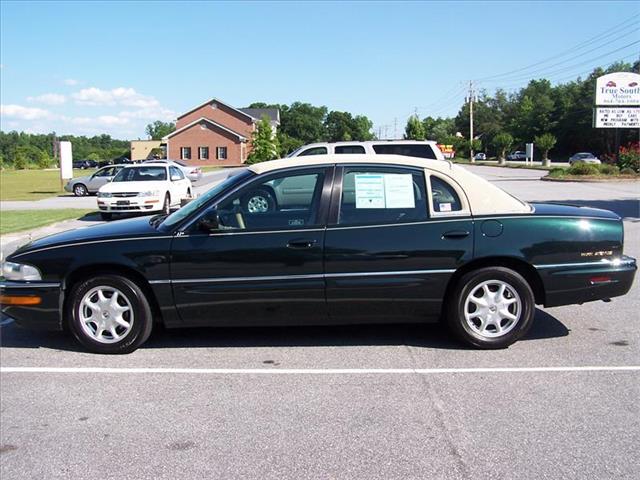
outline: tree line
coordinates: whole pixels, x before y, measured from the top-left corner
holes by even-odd
[[[405,131],[405,138],[435,140],[439,143],[455,145],[459,154],[466,155],[472,145],[475,151],[499,157],[509,149],[524,150],[525,143],[533,142],[537,144],[536,150],[544,157],[549,150],[553,149],[553,156],[562,158],[581,151],[587,151],[606,157],[614,154],[616,142],[614,129],[593,129],[592,122],[596,79],[604,74],[622,71],[632,71],[638,73],[640,69],[640,60],[633,64],[618,62],[605,69],[596,67],[587,77],[553,86],[547,79],[531,80],[526,86],[510,94],[499,88],[492,96],[483,90],[474,104],[474,143],[469,143],[469,103],[464,104],[455,117],[446,118],[427,116],[422,119],[413,116],[408,119]],[[631,129],[619,129],[619,145],[638,141],[638,131]]]

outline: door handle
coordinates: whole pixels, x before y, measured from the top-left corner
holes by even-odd
[[[313,247],[317,242],[316,240],[300,239],[295,239],[290,241],[289,241],[286,246],[291,249],[308,249]]]
[[[445,238],[450,239],[458,239],[467,237],[469,234],[469,232],[464,230],[451,230],[453,231],[448,231],[442,234],[442,238],[445,239]]]

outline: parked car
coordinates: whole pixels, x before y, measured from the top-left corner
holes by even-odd
[[[97,162],[93,160],[77,160],[72,162],[73,168],[76,169],[86,169],[95,168],[98,166],[98,162]]]
[[[510,161],[524,161],[527,159],[526,152],[520,151],[515,151],[507,155],[506,159]]]
[[[181,169],[186,176],[193,182],[195,182],[201,179],[203,174],[201,168],[197,166],[189,166],[181,162],[172,160],[162,159],[158,159],[156,160],[147,160],[141,163],[162,163],[175,166]]]
[[[580,152],[582,153],[577,153],[570,157],[568,161],[570,165],[581,162],[591,164],[601,164],[601,160],[591,153],[585,152]]]
[[[100,188],[97,195],[97,205],[103,219],[107,220],[111,219],[113,213],[133,213],[161,211],[168,215],[172,207],[181,205],[182,200],[190,198],[192,194],[192,186],[191,182],[180,169],[174,166],[160,163],[151,163],[142,165],[126,166],[117,173],[111,182]]]
[[[90,175],[75,178],[68,181],[64,188],[68,192],[73,192],[75,196],[85,196],[97,192],[102,186],[111,181],[116,174],[125,166],[122,165],[115,165],[101,168],[94,173]]]
[[[623,222],[611,211],[582,207],[522,202],[460,166],[446,162],[388,155],[318,155],[301,164],[297,158],[259,163],[239,171],[171,215],[136,218],[61,233],[32,241],[6,258],[2,288],[2,311],[24,326],[71,331],[83,346],[96,353],[126,353],[144,344],[156,322],[167,327],[285,325],[445,321],[461,341],[478,348],[504,348],[524,336],[533,322],[536,303],[551,306],[575,304],[625,295],[631,287],[637,267],[635,259],[623,255]],[[124,168],[116,177],[162,176],[158,170],[178,168],[151,164]],[[266,191],[277,199],[266,208],[251,211],[251,200]],[[312,191],[289,192],[288,181],[302,177],[312,180]],[[126,182],[115,181],[102,188],[121,186],[116,192],[131,191]],[[159,188],[146,181],[136,191]],[[290,195],[291,200],[282,206],[278,199]]]
[[[487,159],[486,154],[484,153],[476,153],[474,156],[474,160],[479,161],[486,161]]]
[[[391,154],[430,159],[445,160],[444,156],[438,147],[435,141],[390,140],[389,140],[380,140],[376,141],[354,142],[316,143],[303,146],[288,155],[288,157],[292,157],[309,156],[327,154]]]

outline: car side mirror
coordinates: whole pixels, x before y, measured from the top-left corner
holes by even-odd
[[[201,231],[210,232],[215,231],[219,229],[219,218],[218,214],[217,209],[214,208],[209,210],[202,216],[198,222],[198,226]]]

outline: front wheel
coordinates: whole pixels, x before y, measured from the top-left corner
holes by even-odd
[[[447,320],[452,332],[464,342],[477,348],[488,349],[506,348],[526,334],[532,324],[535,310],[535,299],[530,286],[520,274],[510,269],[502,267],[489,267],[470,272],[463,276],[456,285],[454,293],[449,302]]]
[[[83,184],[79,183],[79,184],[74,185],[73,190],[74,195],[77,196],[84,196],[88,195],[88,191],[87,187]]]
[[[94,353],[119,354],[132,352],[148,339],[152,328],[152,312],[144,293],[136,283],[122,276],[105,274],[90,278],[75,285],[71,290],[68,311],[70,328],[77,340],[85,347]]]
[[[162,210],[163,214],[169,215],[171,212],[171,202],[169,193],[166,193],[163,205],[163,209]]]

